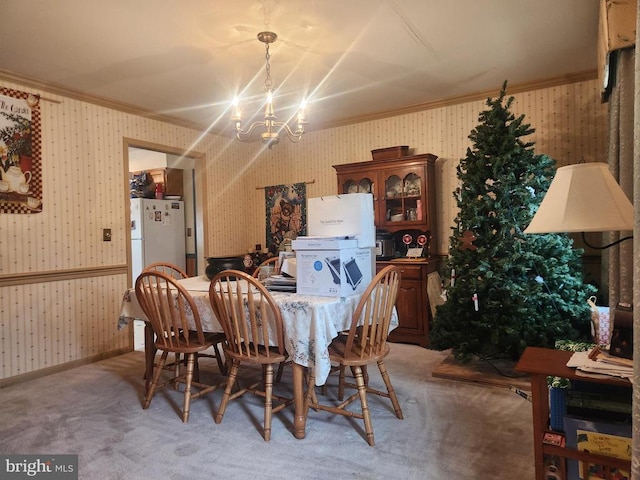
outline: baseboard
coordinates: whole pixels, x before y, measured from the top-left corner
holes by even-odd
[[[105,353],[93,355],[85,358],[50,367],[27,373],[14,376],[0,380],[0,388],[21,383],[39,378],[64,371],[84,365],[97,362],[103,360],[124,354],[132,351],[132,348],[124,348]]]

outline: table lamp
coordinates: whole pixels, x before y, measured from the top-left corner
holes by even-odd
[[[558,168],[555,176],[545,196],[531,222],[524,232],[528,234],[541,233],[582,232],[585,244],[592,248],[599,249],[607,248],[632,237],[626,237],[606,246],[596,247],[588,244],[584,238],[584,232],[626,231],[634,229],[634,214],[633,205],[611,174],[607,164],[598,162],[575,164]]]

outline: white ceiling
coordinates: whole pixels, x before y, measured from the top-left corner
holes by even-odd
[[[309,98],[308,113],[309,129],[347,123],[354,119],[397,111],[421,104],[499,89],[504,80],[516,85],[596,70],[598,0],[135,0],[0,0],[0,72],[95,96],[230,132],[230,102],[236,93],[242,93],[244,113],[261,110],[265,48],[255,37],[258,32],[271,29],[279,38],[271,47],[271,72],[276,89],[276,113],[281,121],[291,116],[303,95]]]

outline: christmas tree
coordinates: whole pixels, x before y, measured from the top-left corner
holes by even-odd
[[[517,117],[509,111],[514,98],[505,99],[506,81],[497,99],[487,99],[488,109],[480,113],[478,126],[468,135],[473,144],[456,169],[460,187],[454,193],[459,211],[454,223],[446,274],[451,280],[445,289],[447,301],[438,307],[431,335],[431,348],[442,350],[451,348],[455,358],[465,361],[476,355],[482,358],[508,358],[516,360],[527,346],[553,347],[557,339],[587,340],[590,330],[590,309],[586,301],[597,289],[582,282],[582,250],[573,248],[573,240],[567,234],[524,234],[523,230],[528,226],[548,188],[555,171],[555,161],[546,155],[535,155],[532,143],[522,139],[535,131],[524,120],[524,115]]]

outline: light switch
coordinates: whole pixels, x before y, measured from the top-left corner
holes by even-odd
[[[103,229],[103,241],[107,242],[111,241],[112,235],[111,229],[107,228]]]

